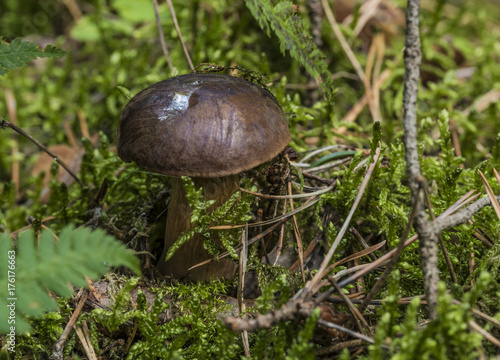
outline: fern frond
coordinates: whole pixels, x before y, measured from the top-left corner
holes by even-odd
[[[10,44],[3,41],[3,38],[0,37],[0,76],[6,75],[10,71],[26,66],[31,61],[37,58],[63,57],[68,53],[52,45],[47,45],[46,50],[41,50],[35,43],[24,41],[19,38],[14,39]]]
[[[293,58],[298,61],[306,70],[310,75],[317,79],[321,79],[321,84],[326,94],[330,97],[333,95],[334,91],[333,81],[324,61],[324,55],[316,46],[311,37],[305,30],[301,18],[296,15],[293,5],[290,1],[285,1],[279,2],[274,6],[273,1],[267,0],[245,0],[246,5],[263,30],[270,36],[271,30],[277,35],[280,41],[281,52],[283,52],[287,49]]]
[[[2,258],[0,262],[0,319],[8,319],[10,315],[9,303],[14,304],[14,316],[10,324],[6,321],[0,322],[0,333],[8,332],[11,324],[15,324],[15,332],[29,331],[29,324],[25,318],[29,316],[41,316],[44,312],[56,310],[58,305],[49,295],[47,290],[62,296],[70,296],[73,292],[67,285],[86,286],[84,275],[90,278],[96,278],[107,272],[108,266],[127,266],[139,275],[140,271],[138,260],[125,246],[100,229],[92,232],[85,228],[74,231],[73,226],[67,226],[62,230],[57,243],[49,231],[42,231],[38,246],[31,231],[21,234],[18,240],[17,250],[14,250],[10,237],[6,234],[0,236],[0,249]],[[4,258],[7,254],[11,254],[11,258]]]

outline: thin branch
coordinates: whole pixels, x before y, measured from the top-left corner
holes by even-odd
[[[447,217],[442,218],[438,218],[434,223],[435,230],[440,232],[446,229],[456,226],[460,225],[466,222],[476,214],[480,210],[486,206],[491,204],[491,200],[487,197],[483,197],[464,209],[461,210],[454,214]],[[497,201],[500,201],[500,196],[496,196]]]
[[[259,329],[268,329],[275,324],[281,321],[292,320],[299,318],[307,318],[311,312],[316,307],[314,302],[304,302],[290,301],[283,305],[280,309],[271,311],[266,314],[256,314],[254,319],[241,319],[243,318],[229,316],[223,319],[223,323],[231,330],[235,332],[239,332],[244,330],[249,331],[253,331]]]
[[[343,49],[354,68],[360,80],[364,82],[365,78],[365,75],[363,70],[353,51],[352,50],[345,39],[335,18],[329,5],[327,0],[322,0],[322,5],[328,20],[336,37],[339,41]]]
[[[247,264],[248,249],[247,245],[248,241],[248,226],[242,231],[242,249],[240,252],[239,267],[238,290],[237,296],[238,306],[238,315],[241,316],[241,313],[245,310],[244,297],[243,299],[244,293],[245,280]],[[251,356],[249,344],[248,333],[245,329],[241,333],[242,342],[244,347],[245,356],[249,359]]]
[[[58,341],[54,344],[53,351],[52,357],[58,358],[59,353],[62,360],[62,354],[64,347],[64,345],[75,323],[78,318],[89,295],[89,292],[86,290],[84,290],[81,296],[77,306],[75,309],[62,334]]]
[[[447,266],[451,276],[453,282],[456,284],[458,283],[458,279],[455,272],[445,244],[443,239],[440,233],[437,234],[438,238],[441,249]],[[425,187],[423,187],[425,203],[429,213],[430,218],[434,221],[436,218],[432,209],[432,205],[429,194],[428,189]]]
[[[38,148],[45,152],[50,156],[58,163],[77,181],[80,186],[84,187],[83,183],[73,171],[56,155],[52,152],[46,147],[22,129],[15,125],[3,119],[0,122],[0,128],[5,130],[5,127],[8,127],[20,134],[36,145]]]

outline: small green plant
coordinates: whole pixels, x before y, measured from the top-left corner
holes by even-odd
[[[221,225],[230,224],[237,224],[244,223],[250,220],[249,212],[253,197],[246,193],[235,192],[225,203],[218,207],[213,212],[209,212],[208,209],[216,200],[210,200],[206,201],[201,188],[197,190],[191,178],[183,176],[182,179],[188,203],[192,210],[191,221],[194,225],[193,228],[181,234],[177,240],[169,249],[166,256],[167,260],[171,258],[177,250],[197,233],[201,235],[204,239],[204,246],[214,256],[220,254],[221,250],[227,250],[232,257],[237,259],[238,257],[234,248],[239,239],[235,232],[223,232],[219,233],[223,249],[220,248],[212,238],[212,232],[209,230],[210,224],[216,222]]]
[[[331,74],[326,65],[323,53],[317,48],[310,35],[306,32],[301,18],[296,14],[292,3],[288,1],[280,1],[276,2],[267,0],[245,0],[246,4],[261,27],[270,37],[272,31],[280,38],[280,48],[283,53],[288,50],[294,59],[298,61],[311,75],[316,78],[320,77],[324,84],[323,88],[330,97],[334,92],[333,82]]]
[[[127,266],[136,273],[140,274],[139,264],[135,255],[122,244],[102,230],[91,232],[86,228],[75,230],[71,225],[63,228],[57,240],[50,231],[45,230],[41,232],[40,239],[36,240],[32,231],[25,232],[20,235],[15,248],[10,236],[4,233],[0,238],[0,253],[2,257],[0,264],[0,317],[2,321],[0,325],[0,333],[9,333],[13,328],[16,333],[27,332],[30,328],[28,317],[41,317],[45,312],[57,310],[57,304],[46,291],[51,291],[60,296],[70,296],[73,292],[68,284],[80,287],[87,285],[84,276],[95,279],[108,271],[108,266]]]
[[[380,360],[389,358],[393,360],[430,359],[455,359],[459,360],[476,359],[478,355],[477,350],[480,346],[482,338],[479,334],[468,330],[468,323],[471,319],[472,309],[478,298],[491,280],[491,276],[486,272],[481,273],[473,287],[463,298],[463,302],[459,305],[452,303],[452,296],[446,293],[446,287],[444,283],[439,283],[438,317],[420,329],[418,323],[420,299],[414,297],[406,311],[406,318],[401,322],[398,302],[399,272],[395,271],[392,275],[389,287],[389,294],[385,299],[384,307],[380,309],[380,319],[375,336],[375,344],[369,347],[369,359]],[[382,347],[389,344],[389,355]]]
[[[63,57],[68,53],[52,45],[47,45],[46,50],[41,50],[35,43],[24,41],[19,38],[14,39],[10,44],[5,42],[1,36],[0,39],[0,76],[6,75],[10,71],[26,66],[31,61],[38,58]]]

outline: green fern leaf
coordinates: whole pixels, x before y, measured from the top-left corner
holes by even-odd
[[[293,58],[298,61],[306,70],[310,75],[317,79],[320,78],[323,89],[330,98],[334,92],[333,80],[324,60],[324,55],[316,46],[311,37],[305,30],[301,18],[296,15],[293,5],[290,1],[283,1],[273,6],[274,1],[266,0],[245,0],[246,4],[253,16],[258,22],[261,28],[270,36],[271,28],[278,37],[280,41],[280,48],[283,53],[287,49]]]
[[[33,232],[29,231],[21,234],[18,240],[17,249],[13,250],[12,241],[6,233],[0,237],[0,253],[2,257],[0,261],[0,319],[8,319],[11,314],[11,309],[6,306],[14,303],[12,322],[4,321],[0,322],[0,333],[9,332],[11,325],[15,325],[15,333],[29,331],[29,324],[25,318],[29,316],[40,316],[47,311],[57,310],[57,304],[49,295],[47,290],[61,296],[68,296],[72,295],[72,290],[68,285],[79,286],[86,286],[84,275],[90,278],[97,278],[107,272],[108,266],[125,266],[140,274],[138,259],[125,246],[100,229],[92,232],[85,228],[74,231],[73,226],[63,228],[57,243],[49,231],[42,231],[38,245],[34,238]]]
[[[45,50],[41,50],[35,43],[24,41],[19,38],[14,39],[10,44],[3,41],[3,38],[0,37],[0,76],[6,75],[10,71],[26,66],[31,61],[37,58],[63,57],[68,53],[52,45],[48,45]]]

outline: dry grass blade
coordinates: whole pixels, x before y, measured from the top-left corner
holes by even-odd
[[[324,164],[324,165],[317,166],[312,168],[304,169],[300,170],[305,177],[306,175],[307,174],[318,173],[323,172],[332,168],[342,165],[351,161],[352,157],[348,157],[343,159],[342,159]]]
[[[174,70],[173,65],[170,58],[168,50],[166,46],[165,40],[161,23],[161,19],[160,17],[158,4],[157,0],[153,0],[154,9],[156,18],[156,22],[160,40],[161,47],[165,57],[170,70]]]
[[[438,216],[437,219],[443,218],[455,212],[459,209],[471,202],[479,196],[481,195],[479,194],[473,195],[476,190],[471,190],[465,194],[451,206]]]
[[[353,260],[361,258],[370,254],[384,246],[387,242],[385,240],[381,242],[368,248],[358,252],[354,254],[352,254],[336,262],[326,268],[323,273],[322,276],[323,277],[336,267]]]
[[[331,245],[330,249],[313,279],[307,282],[302,291],[300,296],[303,298],[309,296],[311,291],[324,275],[324,272],[333,256],[334,253],[348,228],[350,222],[365,190],[380,156],[381,148],[380,142],[373,158],[373,161],[368,168],[357,195],[349,213],[333,244]]]
[[[480,113],[487,109],[491,104],[499,103],[497,102],[500,101],[500,90],[494,89],[481,96],[468,108],[461,113],[467,117],[472,111]]]
[[[288,221],[291,216],[291,215],[281,220],[261,233],[249,240],[247,245],[250,245],[258,241],[262,238],[282,225],[287,221]],[[220,255],[216,258],[209,259],[200,263],[197,264],[189,268],[188,270],[191,270],[200,266],[202,266],[214,261],[219,260],[228,256],[229,254],[228,252],[224,252],[224,253]],[[241,245],[234,247],[235,251],[239,251],[242,249],[242,245]]]
[[[54,344],[52,357],[59,358],[57,354],[61,354],[62,359],[62,352],[67,339],[75,323],[79,316],[88,297],[89,293],[88,291],[84,290],[76,307],[70,319],[66,325],[65,328],[58,341]]]
[[[340,282],[339,285],[341,288],[346,286],[359,278],[372,271],[391,258],[397,251],[397,247],[384,255],[375,261],[370,264],[370,266],[364,268],[350,277]],[[468,203],[470,199],[470,196],[475,192],[474,191],[470,191],[464,195],[451,206],[440,215],[437,219],[441,219],[452,214],[457,211]],[[414,235],[409,239],[405,241],[404,246],[406,248],[416,240],[418,239],[418,235]],[[475,194],[473,198],[477,197]]]
[[[280,256],[282,251],[284,238],[285,228],[285,224],[284,224],[282,225],[281,226],[280,233],[277,246],[276,257],[274,262],[273,265],[276,265]],[[282,214],[285,215],[286,213],[287,206],[286,201],[283,201],[283,210]]]
[[[249,228],[250,227],[254,227],[270,225],[281,221],[287,219],[296,214],[314,205],[319,202],[320,198],[314,198],[312,199],[308,199],[305,204],[296,209],[276,218],[256,223],[248,224]],[[243,224],[241,225],[226,225],[214,226],[208,228],[211,230],[227,230],[231,229],[244,228],[247,224]]]
[[[215,226],[208,229],[231,229],[245,227],[252,227],[266,225],[270,224],[275,223],[275,224],[253,238],[248,241],[248,246],[258,241],[266,235],[273,231],[277,228],[281,226],[287,221],[295,214],[317,203],[321,198],[317,198],[315,199],[309,199],[305,204],[298,208],[290,212],[285,215],[272,220],[258,223],[241,225],[221,226]],[[226,252],[216,257],[218,258],[209,259],[200,263],[195,265],[188,269],[189,270],[205,265],[213,261],[227,257],[230,253]],[[242,249],[242,245],[240,245],[234,248],[238,251]]]
[[[81,19],[82,17],[82,12],[78,4],[75,0],[61,0],[61,1],[66,7],[70,13],[73,18],[75,22]]]
[[[325,151],[336,149],[348,149],[350,148],[344,145],[328,145],[330,146],[325,146],[311,151],[307,153],[307,155],[294,165],[298,167],[303,166],[310,166],[310,164],[305,162],[308,160],[316,155],[317,155]]]
[[[361,66],[354,53],[345,39],[335,18],[329,5],[327,0],[322,0],[322,5],[327,18],[331,26],[336,38],[337,38],[350,61],[354,68],[360,80],[364,81],[365,77],[364,73]]]
[[[292,216],[294,232],[297,243],[297,249],[300,265],[301,272],[302,276],[302,279],[305,283],[304,265],[303,248],[302,241],[299,228],[298,229],[298,225],[295,214]],[[290,195],[292,194],[291,182],[289,181],[288,180],[287,187],[287,194]],[[289,201],[290,208],[292,211],[294,210],[293,199],[290,198]]]
[[[182,35],[180,30],[175,12],[175,10],[173,6],[172,0],[166,0],[167,3],[171,14],[174,25],[175,28],[179,38],[182,48],[191,70],[192,72],[194,69],[194,67],[190,57],[189,53],[185,44],[183,40]]]
[[[483,319],[484,320],[489,322],[497,328],[500,329],[500,321],[476,309],[472,309],[472,313],[477,316]],[[455,299],[452,299],[452,303],[459,305],[461,305],[463,304],[459,301]]]
[[[353,227],[349,229],[349,230],[356,240],[358,241],[362,248],[367,249],[371,248],[370,247],[365,240],[359,233],[356,229],[356,228]],[[371,261],[375,261],[378,258],[372,253],[367,254],[370,255],[368,256],[373,260]]]
[[[497,347],[500,348],[500,341],[487,331],[485,330],[481,327],[474,321],[473,320],[469,320],[468,324],[470,329],[482,335],[484,338]]]
[[[494,174],[498,184],[499,184],[500,187],[500,176],[496,169],[493,169]]]
[[[500,221],[500,205],[498,202],[492,189],[484,175],[479,169],[478,171],[485,186],[486,191],[489,198],[498,218],[499,218]]]
[[[375,16],[378,9],[377,9],[381,1],[382,0],[369,0],[364,2],[360,9],[361,16],[360,17],[356,24],[356,26],[354,30],[354,34],[359,35],[362,30],[365,26],[369,20]]]
[[[319,325],[334,329],[340,331],[344,332],[349,335],[353,337],[355,337],[365,341],[371,344],[374,344],[374,340],[371,338],[362,334],[355,332],[344,327],[330,322],[326,321],[320,319],[318,322]]]
[[[439,244],[447,266],[451,276],[453,282],[456,284],[458,283],[458,279],[456,275],[455,271],[446,246],[440,233],[437,235],[439,242]],[[430,195],[426,186],[423,186],[424,196],[424,200],[430,216],[431,220],[435,220],[435,216],[432,207],[432,203],[430,199]]]
[[[267,199],[298,199],[312,197],[320,195],[328,192],[332,190],[336,185],[337,184],[333,183],[329,186],[323,188],[317,191],[309,193],[299,194],[292,195],[291,192],[289,194],[285,195],[269,195],[261,193],[254,192],[241,188],[240,187],[240,191],[251,194],[255,196]]]
[[[358,309],[354,306],[352,302],[346,295],[338,285],[335,279],[331,276],[329,276],[328,279],[332,285],[337,291],[348,307],[354,318],[359,331],[362,332],[362,328],[360,323],[360,320],[370,336],[373,337],[373,334],[368,324],[363,316]]]

